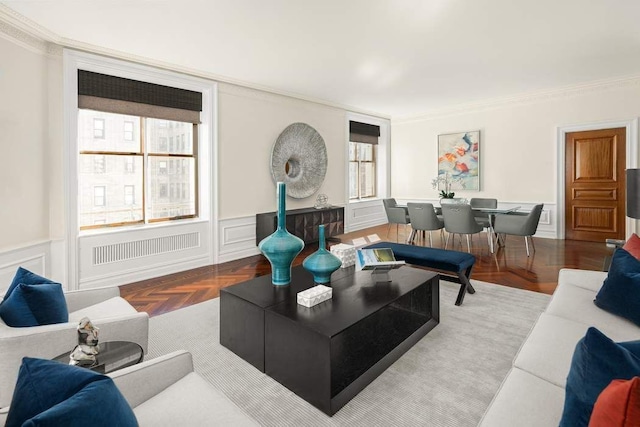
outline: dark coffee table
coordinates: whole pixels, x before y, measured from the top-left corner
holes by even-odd
[[[141,346],[134,342],[120,341],[113,341],[109,342],[99,342],[100,351],[96,358],[96,363],[89,366],[77,365],[105,374],[142,362],[144,354]],[[62,363],[68,364],[70,354],[72,350],[58,356],[53,359]]]
[[[220,343],[327,414],[333,415],[418,341],[439,323],[439,276],[435,273],[404,266],[390,272],[391,283],[373,283],[370,271],[356,272],[354,268],[338,270],[332,277],[333,298],[309,309],[296,303],[296,293],[314,286],[312,275],[301,267],[292,269],[292,283],[285,287],[272,286],[270,274],[221,290],[220,313]]]

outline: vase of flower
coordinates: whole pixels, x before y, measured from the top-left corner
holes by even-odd
[[[432,188],[436,189],[440,187],[441,189],[439,195],[441,200],[446,199],[455,199],[455,192],[452,192],[452,184],[460,181],[459,177],[453,177],[448,173],[439,174],[438,177],[432,180]]]
[[[299,238],[289,233],[286,229],[286,184],[283,182],[277,182],[277,200],[278,204],[277,219],[277,228],[275,232],[261,241],[258,246],[259,249],[271,264],[272,272],[272,283],[277,286],[288,285],[291,280],[291,265],[296,256],[301,252],[304,247],[304,242]]]
[[[311,272],[314,278],[314,282],[320,284],[325,284],[330,282],[332,273],[340,268],[342,264],[341,260],[330,252],[326,250],[325,237],[325,225],[319,225],[319,249],[315,252],[307,257],[303,262],[303,267],[310,272]]]

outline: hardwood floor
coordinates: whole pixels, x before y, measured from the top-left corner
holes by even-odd
[[[525,251],[524,238],[508,237],[505,247],[499,249],[493,255],[489,251],[485,232],[474,237],[472,251],[477,259],[471,278],[507,286],[550,294],[556,289],[558,272],[562,268],[574,268],[592,270],[601,270],[605,256],[611,255],[611,250],[603,243],[556,240],[535,238],[536,252],[528,258]],[[218,297],[220,289],[256,277],[270,273],[270,265],[262,255],[258,255],[222,264],[208,266],[126,285],[120,286],[121,294],[138,310],[147,312],[152,316]],[[402,226],[397,237],[393,226],[387,238],[387,224],[340,236],[341,240],[348,243],[354,238],[376,234],[384,240],[403,242],[406,238]],[[299,265],[305,257],[317,249],[317,245],[308,245],[296,259],[293,265]],[[433,232],[433,247],[443,247],[439,232]],[[455,250],[466,251],[466,240],[463,247],[457,239]]]

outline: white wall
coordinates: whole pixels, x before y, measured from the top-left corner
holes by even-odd
[[[481,133],[480,162],[481,192],[458,191],[456,195],[464,197],[493,197],[502,202],[527,206],[543,201],[549,213],[548,231],[554,231],[556,226],[557,174],[557,133],[559,127],[600,122],[630,120],[640,116],[640,81],[622,81],[617,83],[594,86],[587,89],[559,91],[533,96],[514,98],[508,101],[458,108],[454,110],[435,112],[427,116],[401,120],[392,120],[392,195],[398,199],[409,200],[437,199],[437,191],[431,188],[431,180],[437,176],[437,135],[479,129]]]
[[[317,193],[305,199],[287,198],[287,209],[313,206],[317,194],[326,193],[331,204],[341,205],[345,204],[345,111],[340,109],[286,97],[227,84],[219,84],[219,137],[220,145],[219,184],[219,211],[221,220],[276,210],[276,188],[270,173],[270,158],[273,145],[282,131],[292,123],[302,122],[314,127],[322,137],[327,148],[328,162],[326,178]]]
[[[0,70],[0,141],[4,153],[10,160],[0,170],[0,274],[10,275],[26,250],[29,259],[42,259],[38,273],[52,275],[70,288],[125,283],[153,276],[154,271],[129,265],[120,269],[112,265],[108,271],[91,273],[81,266],[91,251],[82,240],[77,256],[67,240],[72,233],[65,231],[67,200],[65,182],[69,161],[65,156],[64,89],[63,82],[62,47],[45,42],[14,28],[3,26],[0,30],[0,57],[13,59],[2,63]],[[273,144],[283,129],[295,122],[304,122],[314,127],[322,136],[327,147],[328,165],[326,178],[318,193],[328,194],[330,204],[346,206],[346,111],[340,108],[227,84],[219,84],[217,130],[218,143],[216,180],[218,225],[213,233],[217,235],[217,261],[222,262],[258,253],[255,243],[255,213],[276,210],[275,186],[270,175],[270,155]],[[287,198],[288,209],[313,206],[315,199],[314,195],[302,200]],[[77,280],[72,271],[66,271],[72,257],[78,259]],[[122,240],[122,233],[118,233],[113,239]]]
[[[49,208],[47,182],[50,170],[47,148],[49,142],[48,127],[47,60],[45,54],[0,37],[0,83],[0,150],[2,157],[0,172],[0,251],[49,238]]]
[[[347,198],[345,191],[345,152],[346,136],[345,123],[346,111],[341,109],[228,84],[220,84],[218,98],[219,113],[218,120],[219,155],[219,237],[218,260],[222,262],[259,253],[255,244],[255,213],[276,211],[276,188],[270,173],[270,158],[273,145],[280,134],[288,125],[297,122],[307,123],[318,131],[324,140],[327,149],[328,165],[325,180],[317,193],[305,199],[287,198],[287,210],[314,206],[316,194],[327,194],[330,204],[344,206]]]

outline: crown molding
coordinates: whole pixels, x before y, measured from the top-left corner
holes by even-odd
[[[238,89],[229,89],[228,93],[240,94],[245,90],[259,91],[269,94],[282,96],[320,105],[348,111],[352,111],[385,119],[390,119],[389,115],[352,106],[281,90],[237,79],[183,66],[176,64],[152,59],[90,44],[59,36],[22,15],[5,5],[0,4],[0,36],[5,34],[23,46],[41,53],[58,54],[64,48],[72,49],[136,63],[218,82],[233,85]],[[255,99],[255,94],[251,95]]]
[[[640,86],[640,74],[622,77],[598,80],[559,88],[541,90],[510,96],[490,99],[479,102],[460,104],[436,109],[419,114],[396,117],[392,118],[392,124],[402,124],[443,118],[498,109],[547,101],[557,99],[566,99],[628,87]]]

